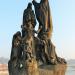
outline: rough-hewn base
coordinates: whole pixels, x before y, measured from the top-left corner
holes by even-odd
[[[65,75],[65,70],[66,72],[67,65],[59,64],[55,65],[44,65],[40,66],[39,71],[39,75]]]
[[[42,65],[37,68],[35,66],[37,65],[34,63],[36,65],[32,66],[29,66],[31,67],[24,69],[26,68],[18,69],[19,70],[15,69],[13,73],[14,74],[9,74],[12,75],[65,75],[66,70],[67,66],[66,64],[62,64],[52,65]]]

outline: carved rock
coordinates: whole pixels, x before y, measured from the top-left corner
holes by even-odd
[[[23,24],[21,25],[22,31],[23,32],[18,32],[13,35],[12,44],[10,59],[8,63],[8,65],[9,75],[64,75],[66,69],[66,65],[67,63],[65,59],[58,57],[58,56],[55,50],[55,47],[51,41],[52,27],[51,12],[50,14],[49,4],[48,0],[41,0],[40,3],[38,3],[34,0],[32,1],[35,8],[35,15],[34,12],[32,9],[32,5],[30,2],[27,7],[24,11],[23,16]],[[39,23],[39,27],[37,32],[35,29],[36,23],[36,20],[37,19]],[[37,36],[35,36],[35,34],[36,32]],[[36,14],[36,19],[35,16]]]

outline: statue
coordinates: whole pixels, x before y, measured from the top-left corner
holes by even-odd
[[[22,31],[22,35],[20,31],[17,32],[13,35],[12,44],[10,59],[8,63],[8,65],[9,75],[41,75],[41,72],[46,72],[40,68],[44,66],[49,68],[48,69],[48,70],[55,69],[57,64],[57,68],[58,66],[58,64],[66,64],[66,63],[65,59],[58,57],[55,50],[55,46],[53,44],[51,40],[52,30],[53,30],[52,21],[51,14],[49,6],[49,4],[48,0],[41,0],[40,3],[38,3],[34,0],[30,4],[29,2],[27,7],[24,11],[23,16],[23,24],[21,25]],[[35,29],[36,23],[36,19],[37,17],[37,19],[39,23],[39,27],[37,31]],[[32,4],[33,2],[33,4],[35,8],[35,15],[34,12],[32,9]],[[43,74],[44,75],[50,75],[50,73],[48,74],[49,73],[45,74],[47,73]],[[35,36],[35,33],[37,33],[37,36]],[[53,67],[53,65],[54,65],[56,66]],[[48,68],[44,69],[47,70],[47,69]],[[36,15],[36,17],[34,16]],[[52,66],[52,69],[51,67]]]
[[[40,50],[44,50],[42,51],[43,57],[41,58],[45,57],[46,63],[49,63],[50,61],[49,53],[47,53],[51,50],[52,51],[49,45],[49,43],[51,39],[50,36],[51,38],[52,30],[52,20],[50,11],[49,4],[48,0],[41,0],[40,3],[38,3],[34,0],[32,2],[35,8],[35,11],[36,17],[39,23],[38,36],[40,40],[42,40],[43,43],[44,41],[43,48]],[[43,55],[43,53],[44,53],[44,54]],[[54,52],[54,54],[55,54],[55,53]],[[51,63],[50,62],[50,64],[51,64]]]
[[[36,17],[39,23],[39,27],[38,32],[40,37],[42,32],[47,32],[47,35],[49,39],[50,39],[52,32],[53,28],[52,23],[52,19],[50,9],[48,0],[41,0],[40,3],[38,3],[34,0],[32,2],[34,6],[35,10]]]
[[[44,34],[41,36],[41,39],[43,43],[42,54],[43,52],[43,58],[44,56],[46,60],[46,64],[54,64],[52,63],[51,62],[51,58],[48,56],[50,55],[49,52],[51,50],[49,45],[48,38],[46,33],[42,33]]]
[[[12,74],[13,72],[13,71],[17,66],[20,59],[21,59],[22,53],[21,40],[21,32],[19,31],[13,35],[12,44],[11,54],[10,59],[8,65],[9,73],[10,75],[14,75]]]
[[[34,6],[35,10],[36,17],[39,23],[39,28],[37,32],[38,34],[38,38],[43,41],[40,42],[44,42],[43,44],[43,48],[41,43],[41,45],[42,49],[40,49],[43,50],[41,54],[39,53],[40,55],[38,56],[42,56],[43,52],[44,53],[43,57],[40,58],[44,58],[45,56],[46,63],[53,64],[57,64],[58,61],[59,63],[58,58],[58,57],[55,51],[55,46],[52,44],[51,39],[52,32],[53,28],[52,23],[52,19],[50,9],[48,0],[41,0],[40,3],[38,3],[34,0],[32,2]],[[42,51],[39,50],[40,53]],[[62,60],[62,59],[61,58],[61,60]],[[44,60],[43,59],[43,61],[44,61]]]
[[[23,47],[23,56],[24,60],[33,58],[33,49],[34,51],[33,44],[33,38],[32,31],[28,30],[26,36],[22,39]]]
[[[21,26],[22,28],[22,37],[24,37],[26,33],[26,27],[28,27],[30,29],[34,30],[34,29],[36,25],[36,21],[34,11],[32,9],[32,4],[30,3],[28,3],[28,5],[26,9],[24,10],[23,17],[23,25]]]
[[[35,15],[33,10],[32,9],[32,4],[30,3],[28,3],[28,5],[26,9],[24,10],[23,19],[22,32],[22,41],[24,49],[23,47],[23,49],[24,57],[22,58],[28,58],[26,57],[31,58],[32,56],[32,54],[34,50],[33,46],[33,42],[34,32],[36,30],[34,30],[36,23]]]
[[[13,60],[18,56],[19,59],[21,55],[21,32],[18,31],[18,32],[13,35],[12,46],[11,56],[11,60]]]

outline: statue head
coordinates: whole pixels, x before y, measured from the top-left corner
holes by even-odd
[[[19,45],[21,40],[21,32],[19,31],[17,32],[13,35],[13,37],[12,46],[15,47]]]
[[[28,3],[28,4],[27,8],[31,8],[32,10],[32,3]]]
[[[19,30],[16,34],[16,35],[21,36],[21,32]]]
[[[17,32],[13,35],[14,38],[21,37],[21,32],[19,31]]]

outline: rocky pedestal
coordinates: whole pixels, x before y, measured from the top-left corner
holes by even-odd
[[[39,67],[39,75],[65,75],[66,70],[67,66],[67,65],[62,64],[58,64],[56,65],[43,65]]]
[[[20,70],[18,73],[18,75],[65,75],[66,70],[67,66],[67,65],[62,64],[52,65],[42,65],[37,68],[37,67],[36,63],[31,62],[33,63],[31,63],[27,61],[28,62],[27,65],[28,65],[26,69],[24,70]]]
[[[39,75],[39,71],[36,60],[34,59],[30,60],[28,60],[25,62],[26,68],[25,67],[26,73],[26,75]]]

